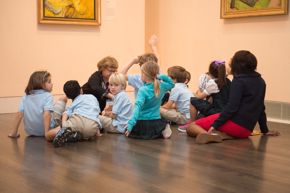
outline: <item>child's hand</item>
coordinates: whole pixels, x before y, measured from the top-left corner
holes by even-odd
[[[14,134],[10,133],[8,136],[8,137],[13,138],[19,138],[20,136],[19,132],[18,134]]]
[[[279,136],[280,134],[280,132],[271,130],[269,130],[267,134],[266,132],[264,135],[271,136]]]
[[[150,46],[157,46],[158,40],[157,36],[155,34],[151,36],[148,43],[149,43]]]
[[[210,127],[210,129],[208,131],[209,134],[212,134],[214,131],[215,130],[214,127]]]
[[[130,134],[130,131],[126,130],[125,135],[127,138]]]

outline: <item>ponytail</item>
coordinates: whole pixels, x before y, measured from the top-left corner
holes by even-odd
[[[151,61],[143,64],[141,68],[142,73],[146,76],[151,83],[152,80],[154,87],[154,93],[155,97],[158,97],[160,94],[160,83],[158,79],[157,80],[157,76],[159,73],[159,67],[157,63]]]
[[[155,77],[154,82],[154,93],[157,98],[160,94],[160,84],[159,79],[158,81]]]
[[[217,84],[219,89],[221,89],[226,83],[226,70],[225,65],[220,65],[219,64],[218,69]]]
[[[225,61],[220,60],[216,60],[212,62],[209,67],[209,74],[215,78],[219,89],[221,89],[226,83],[226,72]]]

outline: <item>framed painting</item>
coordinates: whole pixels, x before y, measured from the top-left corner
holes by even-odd
[[[100,14],[101,8],[100,0],[38,0],[38,5],[39,23],[52,24],[64,24],[87,25],[95,25],[97,26],[101,24],[100,18],[101,18]]]
[[[244,17],[257,16],[274,15],[278,15],[287,14],[288,12],[288,0],[221,0],[221,18],[231,18]]]

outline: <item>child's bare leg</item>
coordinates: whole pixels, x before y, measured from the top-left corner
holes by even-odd
[[[164,130],[162,132],[163,138],[166,139],[170,138],[172,133],[172,131],[169,124],[166,124],[166,126]]]
[[[196,120],[197,115],[197,111],[195,107],[191,104],[190,105],[190,117],[192,121]]]
[[[50,142],[53,141],[53,140],[57,133],[60,129],[60,126],[57,127],[52,129],[50,129],[45,135],[45,139]]]
[[[196,142],[199,144],[204,144],[208,143],[217,142],[219,143],[222,142],[223,139],[219,134],[215,133],[210,134],[205,130],[201,127],[193,123],[187,128],[187,134],[192,137],[196,137]]]
[[[203,129],[203,128],[199,126],[194,123],[191,123],[186,130],[187,134],[192,137],[195,137],[199,134],[203,133],[207,133],[207,131]]]
[[[102,135],[100,132],[99,128],[95,136],[97,137],[101,137]]]
[[[68,98],[66,96],[62,96],[58,98],[58,101],[64,101],[62,102],[67,103]]]

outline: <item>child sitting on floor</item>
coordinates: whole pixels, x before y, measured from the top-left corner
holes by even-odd
[[[229,100],[227,104],[221,113],[214,114],[200,119],[189,125],[187,129],[187,133],[189,136],[196,137],[196,143],[203,144],[213,142],[221,142],[225,139],[242,138],[246,138],[250,136],[257,122],[259,123],[260,129],[263,134],[275,136],[279,135],[279,132],[269,130],[267,126],[267,119],[265,111],[264,98],[265,98],[266,86],[265,82],[261,76],[256,70],[257,66],[257,59],[250,51],[242,50],[235,53],[230,64],[231,72],[234,78],[233,78],[230,89]]]
[[[81,94],[81,88],[79,84],[76,80],[70,80],[65,83],[63,89],[65,94],[68,99],[72,99],[71,105],[64,111],[66,104],[67,100],[62,101],[63,110],[62,117],[62,127],[56,135],[53,141],[54,146],[57,147],[63,146],[65,143],[78,141],[84,139],[88,139],[93,138],[100,135],[100,131],[101,125],[99,118],[100,109],[98,101],[93,95],[89,94]]]
[[[106,131],[110,133],[124,133],[127,127],[128,122],[131,117],[133,109],[132,105],[128,96],[125,91],[126,87],[126,79],[124,75],[119,73],[115,73],[110,76],[109,81],[109,88],[112,95],[114,96],[113,99],[111,108],[107,108],[102,112],[102,116],[99,117],[102,125],[102,128]]]
[[[185,83],[188,79],[188,73],[183,67],[179,66],[173,66],[168,69],[168,76],[171,77],[175,84],[174,88],[171,90],[168,102],[161,106],[160,111],[162,117],[167,120],[173,122],[177,123],[179,125],[183,125],[187,123],[190,119],[189,104],[190,106],[190,98],[194,96]]]
[[[171,78],[165,75],[159,75],[159,67],[157,63],[153,62],[148,62],[143,64],[141,68],[141,78],[144,83],[144,86],[140,87],[136,99],[132,118],[130,120],[128,123],[128,127],[125,135],[133,138],[144,139],[153,139],[162,137],[165,138],[169,138],[172,132],[170,128],[170,125],[166,123],[166,121],[162,120],[160,114],[160,109],[161,101],[165,93],[174,87],[174,83]]]

